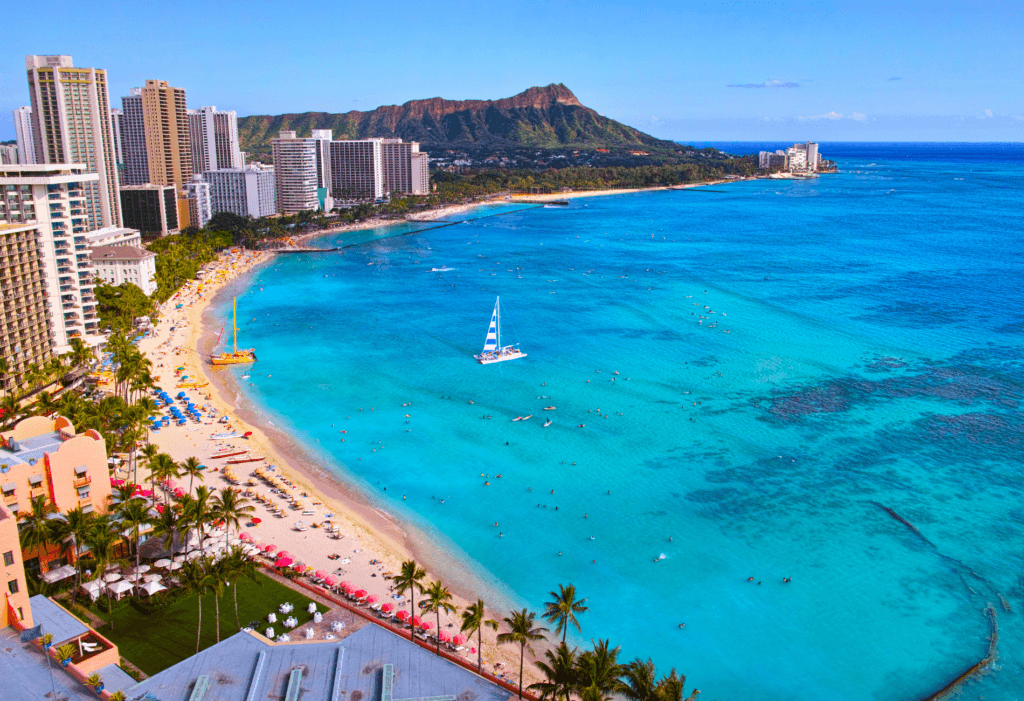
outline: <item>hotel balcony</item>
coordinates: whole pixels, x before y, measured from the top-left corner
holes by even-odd
[[[16,493],[11,493],[11,494],[3,496],[3,501],[5,505],[10,505],[18,502],[18,498]]]
[[[49,494],[46,487],[42,485],[31,489],[29,494],[30,498],[35,498],[41,496],[45,496]]]
[[[85,486],[91,483],[91,478],[88,474],[80,478],[76,478],[73,482],[73,487],[77,489],[78,488]]]
[[[92,506],[93,504],[91,497],[86,497],[78,500],[78,507],[83,508],[87,506]]]

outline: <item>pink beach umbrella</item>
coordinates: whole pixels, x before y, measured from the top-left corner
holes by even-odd
[[[324,584],[329,587],[331,587],[335,585],[337,580],[333,577],[329,576],[324,579]]]
[[[315,577],[319,579],[324,579],[327,577],[327,573],[325,571],[321,570],[316,570],[314,574]]]
[[[287,551],[283,550],[278,553],[279,558],[280,557],[291,557],[290,553]]]
[[[413,616],[412,620],[411,622],[414,627],[419,627],[422,623],[422,619],[418,616]]]
[[[394,610],[394,605],[390,603],[386,603],[381,606],[381,611],[385,613],[389,613]]]
[[[406,621],[409,617],[409,612],[403,609],[397,612],[396,617],[401,621]]]
[[[243,541],[251,541],[251,536],[248,532],[244,532],[239,535],[239,539]]]
[[[340,586],[342,589],[347,590],[352,589],[353,586],[352,583],[346,580],[342,580],[344,581],[341,581]]]
[[[429,621],[425,621],[420,624],[420,626],[424,631],[429,630],[431,627],[432,629],[432,625]]]
[[[370,595],[366,597],[366,603],[371,604],[377,603],[377,597],[373,595]]]
[[[292,565],[294,561],[290,558],[282,558],[275,561],[274,567],[279,568],[286,567]]]
[[[272,553],[276,551],[277,550],[277,546],[272,544],[267,544],[264,549],[266,553]]]
[[[354,596],[358,599],[362,599],[367,596],[367,591],[363,589],[359,589],[352,595]]]
[[[442,630],[438,632],[437,637],[439,641],[444,642],[449,642],[450,638],[449,634],[445,631]]]
[[[304,564],[301,563],[297,565],[294,568],[297,573],[302,574],[302,573],[307,571],[308,567]]]
[[[467,642],[467,638],[461,634],[457,634],[451,638],[451,642],[456,645],[461,645]]]

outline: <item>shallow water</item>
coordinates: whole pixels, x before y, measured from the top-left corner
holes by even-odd
[[[420,225],[327,237],[325,245],[356,244],[331,254],[282,256],[260,271],[239,301],[243,343],[257,347],[260,360],[242,389],[276,424],[290,427],[381,507],[422,527],[536,611],[558,583],[573,582],[590,605],[579,641],[600,636],[623,646],[623,659],[651,656],[663,672],[674,666],[707,695],[721,701],[762,698],[904,700],[933,693],[986,654],[989,630],[986,603],[997,608],[1001,639],[996,669],[968,686],[968,698],[1016,699],[1024,688],[1024,508],[1022,502],[1021,268],[1024,257],[1021,148],[888,147],[871,150],[821,146],[844,171],[809,182],[759,181],[697,190],[579,199],[564,208],[497,207],[473,214],[502,214],[442,228]],[[520,342],[528,358],[489,366],[475,364],[496,294],[503,304],[503,342]]]

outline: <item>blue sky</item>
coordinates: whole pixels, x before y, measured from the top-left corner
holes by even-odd
[[[341,112],[437,96],[453,99],[506,97],[532,86],[562,81],[590,108],[661,137],[682,140],[863,140],[1022,141],[1024,124],[1024,3],[990,2],[659,2],[447,2],[269,3],[258,0],[179,3],[54,2],[38,7],[16,2],[4,10],[5,39],[0,48],[0,140],[13,138],[12,108],[28,103],[24,54],[72,54],[76,65],[108,69],[114,107],[129,88],[153,77],[187,89],[189,106],[212,104],[244,115],[310,111]],[[141,37],[138,27],[156,28]]]

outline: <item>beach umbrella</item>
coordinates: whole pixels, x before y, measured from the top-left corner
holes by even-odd
[[[294,561],[290,558],[281,558],[275,562],[274,567],[278,568],[285,567],[292,565]]]
[[[121,575],[117,573],[111,573],[104,576],[103,579],[104,582],[109,583],[115,582],[121,579]]]
[[[181,391],[183,392],[180,392],[176,395],[178,399],[184,398],[187,396],[185,392]]]
[[[438,640],[442,642],[447,642],[451,639],[449,635],[446,631],[440,630],[437,635]]]
[[[333,577],[331,576],[327,576],[324,580],[323,579],[324,583],[327,587],[331,587],[335,585],[337,580]]]
[[[409,612],[403,609],[397,612],[396,617],[401,621],[406,621],[409,617]]]
[[[420,624],[421,629],[425,631],[431,629],[433,624],[428,621],[425,621]]]
[[[381,606],[381,611],[385,613],[389,613],[394,610],[394,605],[391,603],[386,603]]]
[[[239,537],[240,542],[241,541],[251,541],[251,536],[248,532],[243,532]]]
[[[289,557],[291,556],[289,552],[283,550],[278,553],[278,557],[284,558]]]
[[[268,553],[272,553],[276,551],[277,550],[277,546],[272,544],[268,544],[264,547],[264,551]]]
[[[252,517],[251,522],[257,525],[261,523],[262,523],[262,519],[261,519],[257,517]],[[244,534],[247,535],[249,534]]]
[[[162,575],[156,574],[146,575],[143,577],[143,581],[148,583],[150,582],[159,581],[162,579]]]
[[[457,634],[451,638],[451,642],[455,645],[461,645],[467,642],[467,638],[461,634]]]
[[[347,590],[352,588],[353,587],[352,583],[346,580],[342,580],[340,584],[340,587]]]
[[[294,567],[295,571],[300,574],[304,572],[308,569],[306,565],[302,563],[300,563]]]
[[[360,589],[355,592],[354,592],[353,596],[358,599],[361,599],[367,596],[367,591],[363,589]]]
[[[366,597],[366,603],[371,604],[377,603],[377,599],[375,595],[370,595]]]
[[[418,616],[413,616],[411,622],[414,627],[419,627],[422,623],[422,619]]]
[[[173,556],[173,562],[176,563],[182,563],[185,561],[185,557],[183,555]]]
[[[314,574],[315,577],[319,579],[323,579],[327,577],[327,573],[325,571],[321,570],[316,570]]]
[[[147,572],[152,568],[148,565],[144,564],[136,568],[132,568],[128,570],[128,574],[132,574],[143,573]]]
[[[183,564],[179,562],[174,562],[170,565],[169,565],[167,569],[171,571],[175,571],[181,569],[183,566]]]
[[[155,567],[162,568],[166,568],[171,564],[171,560],[164,558],[165,559],[160,559],[154,562],[153,565]]]

